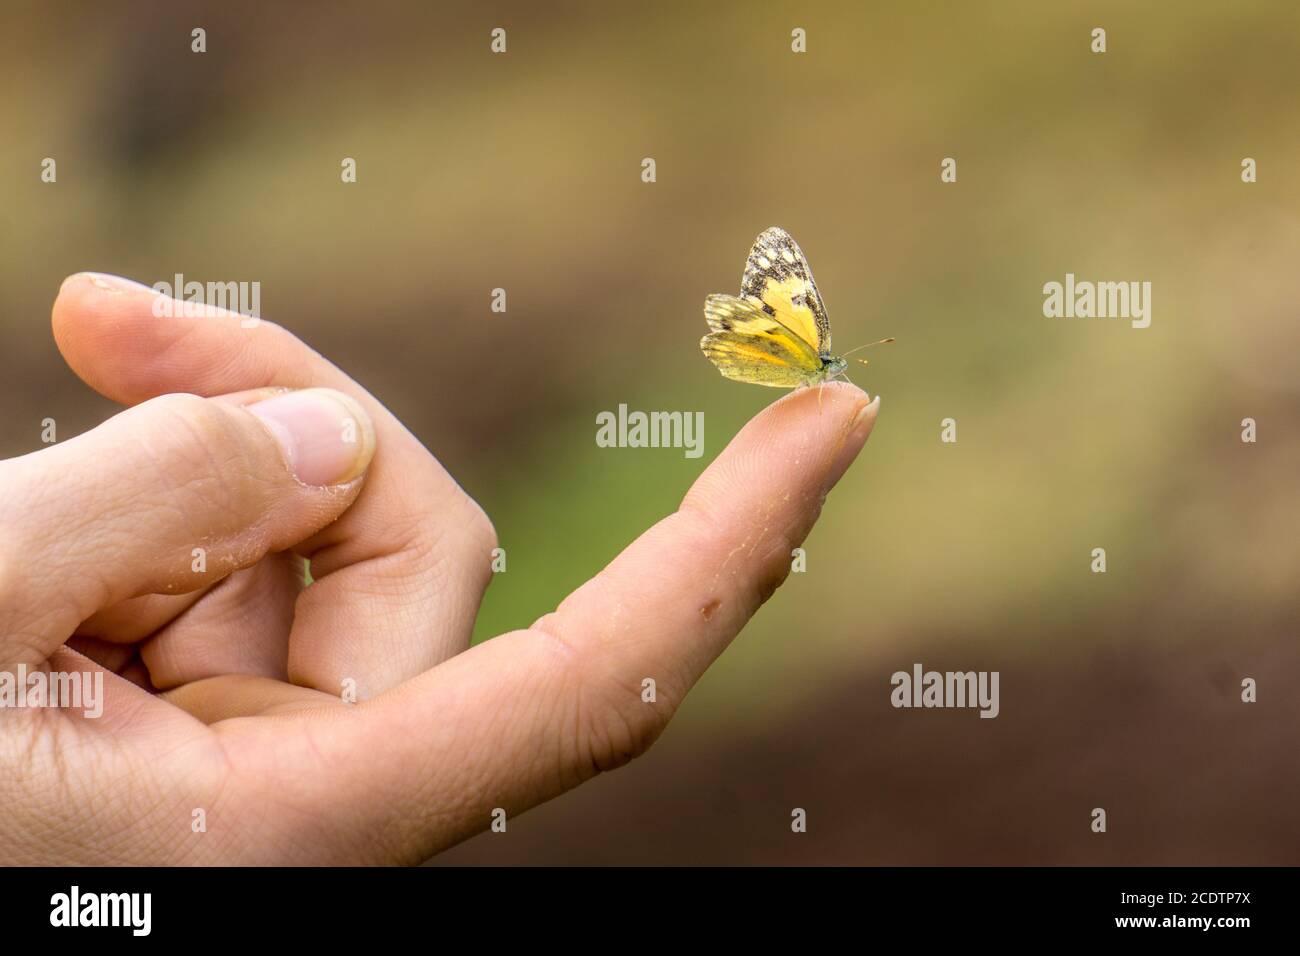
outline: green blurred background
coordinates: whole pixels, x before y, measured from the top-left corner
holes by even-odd
[[[854,379],[884,398],[875,434],[807,542],[808,560],[705,677],[647,757],[440,857],[452,863],[1299,863],[1300,394],[1300,112],[1300,7],[1282,3],[462,4],[8,3],[0,14],[0,354],[2,455],[35,450],[47,415],[66,438],[113,413],[62,365],[48,331],[49,306],[64,275],[90,269],[140,278],[261,282],[263,316],[291,329],[386,401],[492,515],[510,564],[490,588],[475,639],[531,623],[668,511],[743,422],[779,393],[723,381],[697,350],[705,294],[736,291],[748,244],[769,224],[787,227],[810,257],[841,348],[896,335]],[[889,674],[918,662],[940,670],[1000,670],[1001,717],[889,708]],[[1153,324],[1044,318],[1042,286],[1070,272],[1082,279],[1153,282]],[[595,447],[595,414],[619,407],[705,412],[705,454]],[[1242,677],[1259,681],[1259,704],[1238,702]],[[507,28],[508,54],[489,53],[489,30]],[[790,808],[808,809],[808,833],[790,833]],[[1108,574],[1089,572],[1091,548],[1107,548]],[[358,183],[340,183],[341,158],[357,158]],[[958,444],[938,441],[944,417],[958,420]],[[939,182],[942,158],[958,159],[958,182]],[[1107,834],[1090,833],[1090,810],[1108,810]],[[45,156],[58,159],[58,184],[39,181]],[[189,52],[194,26],[207,29],[207,54]],[[508,290],[507,314],[488,310],[494,287]],[[1108,53],[1089,52],[1095,26],[1108,30]],[[792,28],[807,30],[808,54],[790,52]],[[1245,416],[1258,420],[1259,442],[1239,441]],[[1245,156],[1258,160],[1259,182],[1240,182]],[[657,160],[657,183],[640,181],[642,158]]]

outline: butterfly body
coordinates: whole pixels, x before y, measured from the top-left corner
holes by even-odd
[[[847,360],[832,354],[829,320],[806,258],[793,238],[783,229],[773,226],[759,235],[747,258],[739,296],[717,294],[706,297],[704,312],[710,330],[701,341],[701,349],[725,377],[754,384],[788,388],[819,384],[844,374]]]

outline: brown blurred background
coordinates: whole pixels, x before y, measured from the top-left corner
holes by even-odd
[[[723,381],[698,352],[704,295],[737,289],[747,246],[764,226],[786,226],[809,254],[841,348],[897,335],[854,379],[884,396],[879,426],[807,544],[808,561],[711,670],[647,757],[440,857],[443,863],[1300,863],[1300,593],[1300,184],[1300,10],[1293,3],[1144,5],[1011,3],[603,4],[175,3],[9,4],[0,13],[0,307],[1,455],[36,450],[45,416],[67,437],[113,413],[62,365],[48,331],[49,306],[65,274],[96,269],[144,280],[260,281],[262,315],[292,329],[387,402],[492,514],[510,564],[489,590],[476,639],[532,622],[667,511],[740,425],[776,393]],[[1000,670],[1002,715],[891,709],[889,675],[917,662],[938,670]],[[1082,279],[1153,282],[1153,324],[1044,318],[1042,286],[1070,272]],[[705,411],[705,454],[596,448],[595,414],[618,408]],[[808,833],[790,833],[790,808],[808,809]],[[1259,681],[1259,703],[1238,701],[1243,677]],[[1090,809],[1107,808],[1108,833],[1090,833]],[[508,53],[489,53],[489,31],[507,29]],[[1108,573],[1090,573],[1091,548],[1107,548]],[[944,417],[958,420],[958,444],[938,441]],[[1105,27],[1109,52],[1090,53],[1090,30]],[[942,158],[958,159],[958,182],[939,182]],[[1259,182],[1241,183],[1241,158],[1258,160]],[[358,183],[340,183],[342,158],[357,159]],[[1257,419],[1259,442],[1242,444],[1240,420]],[[192,28],[207,29],[207,54],[190,53]],[[494,287],[507,289],[508,313],[488,311]],[[40,182],[42,158],[57,159],[58,183]],[[808,53],[790,52],[792,28],[807,30]],[[640,181],[642,158],[657,160],[657,183]]]

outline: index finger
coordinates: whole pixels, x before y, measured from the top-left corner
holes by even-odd
[[[406,834],[400,845],[427,855],[488,826],[494,807],[512,813],[526,809],[640,753],[653,741],[687,691],[790,572],[791,552],[812,529],[828,493],[860,451],[874,425],[880,403],[849,384],[834,384],[792,393],[756,415],[700,477],[679,508],[641,536],[604,569],[530,629],[507,634],[477,646],[367,704],[328,739],[334,757],[357,769],[347,775],[357,785],[335,793],[373,822]],[[646,677],[656,681],[653,702],[642,694]],[[372,799],[375,791],[393,795],[380,806]]]

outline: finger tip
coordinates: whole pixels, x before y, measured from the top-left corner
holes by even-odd
[[[153,308],[158,293],[150,287],[129,279],[96,272],[76,272],[63,280],[51,310],[51,329],[56,346],[71,369],[88,385],[111,398],[130,404],[172,389],[156,389],[153,372],[159,357],[166,354],[167,347],[188,329],[182,322],[159,322]]]
[[[79,351],[78,344],[85,336],[77,334],[85,328],[85,317],[88,313],[85,300],[89,293],[88,273],[77,273],[67,277],[60,286],[51,309],[51,331],[57,347],[66,360],[72,365]]]
[[[848,401],[866,401],[868,396],[865,390],[850,382],[843,380],[834,380],[798,389],[791,393],[787,398],[802,397],[811,397],[816,402],[819,393],[823,400]]]
[[[737,484],[781,484],[794,487],[821,488],[826,476],[833,485],[869,436],[879,408],[879,397],[872,398],[862,389],[848,382],[834,382],[798,389],[779,398],[756,414],[735,437],[720,456],[719,473],[725,473],[724,485],[733,489]],[[703,482],[700,489],[707,495],[712,478]],[[737,478],[739,472],[749,473],[747,477]]]
[[[831,433],[841,432],[847,424],[856,422],[866,409],[874,407],[878,409],[878,397],[873,401],[864,390],[850,383],[836,381],[795,390],[772,403],[757,416],[755,420],[776,428],[790,428],[827,430]]]
[[[104,299],[125,294],[122,290],[111,285],[101,274],[90,272],[79,272],[68,276],[61,284],[52,307],[52,325],[56,339],[61,347],[72,342],[72,333],[77,330],[86,330],[106,309]]]
[[[56,294],[51,310],[51,319],[56,335],[66,327],[67,321],[71,315],[73,307],[83,294],[82,287],[84,283],[85,273],[75,273],[66,277],[61,284]]]
[[[803,443],[802,447],[821,447],[818,455],[823,462],[821,484],[823,494],[836,484],[856,458],[870,436],[880,408],[880,396],[871,397],[865,390],[849,382],[832,382],[802,390],[789,398],[795,407],[799,419],[782,421],[780,427],[812,436],[811,445]]]

